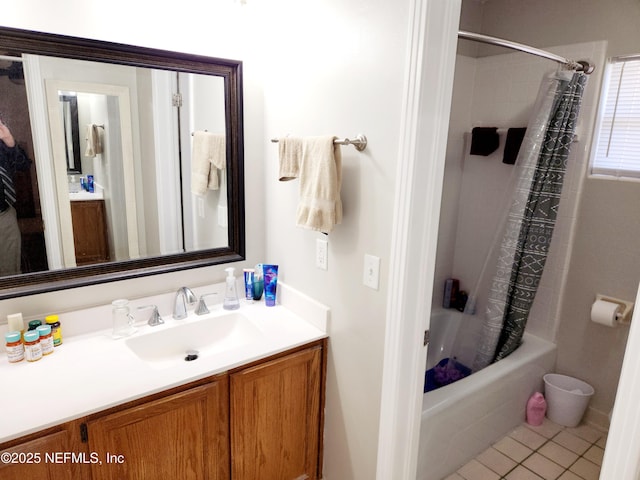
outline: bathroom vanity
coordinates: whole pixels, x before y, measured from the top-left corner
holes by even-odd
[[[232,314],[219,308],[201,320],[192,313],[186,321],[165,320],[169,324],[158,327],[141,326],[132,337],[114,340],[105,331],[69,338],[51,355],[35,363],[18,365],[0,364],[0,372],[8,383],[22,377],[22,384],[15,391],[25,400],[4,398],[0,403],[4,418],[0,430],[0,479],[76,479],[179,478],[268,480],[322,478],[322,441],[327,339],[322,331],[281,306],[270,308],[261,304],[243,306]],[[210,351],[203,347],[200,358],[193,361],[174,359],[162,342],[171,336],[179,343],[183,332],[195,325],[207,328],[237,317],[253,326],[236,323],[225,335],[224,346]]]
[[[325,339],[236,369],[75,420],[2,445],[0,450],[14,455],[16,463],[0,463],[0,477],[4,479],[77,479],[173,478],[244,479],[321,478],[321,442],[325,354]],[[67,452],[76,455],[76,460],[64,456]],[[45,458],[45,453],[58,456]]]

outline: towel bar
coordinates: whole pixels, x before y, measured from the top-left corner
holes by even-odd
[[[357,151],[362,151],[366,148],[367,144],[367,140],[366,136],[362,134],[358,134],[355,138],[351,139],[347,138],[337,139],[334,140],[334,144],[345,145],[354,145]],[[278,143],[279,140],[274,138],[275,139],[271,139],[271,143]]]

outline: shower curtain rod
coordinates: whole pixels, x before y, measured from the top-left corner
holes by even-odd
[[[23,62],[23,59],[20,57],[10,56],[4,55],[0,55],[0,60],[12,61],[17,62]]]
[[[571,60],[544,50],[539,49],[523,44],[503,39],[482,34],[459,30],[457,38],[461,38],[491,45],[495,45],[515,50],[549,59],[567,66],[575,70],[588,74],[592,73],[595,67],[587,61],[582,60],[576,61]]]

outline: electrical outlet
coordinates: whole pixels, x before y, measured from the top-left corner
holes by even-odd
[[[316,267],[323,270],[328,270],[328,243],[326,240],[316,239]]]
[[[368,287],[373,289],[378,290],[379,286],[379,280],[380,258],[369,254],[365,254],[364,261],[363,284]]]

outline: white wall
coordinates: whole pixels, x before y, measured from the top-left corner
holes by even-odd
[[[405,37],[408,26],[406,2],[377,2],[333,0],[310,3],[283,0],[269,3],[266,12],[271,37],[265,57],[269,64],[265,82],[265,130],[266,240],[268,261],[279,263],[283,279],[330,306],[332,313],[329,329],[330,345],[327,380],[325,475],[328,480],[375,479],[375,469],[385,326],[386,282],[390,246],[397,150],[403,87]],[[367,149],[360,154],[352,147],[342,147],[344,222],[327,236],[295,227],[295,214],[298,196],[298,181],[278,183],[277,148],[268,139],[288,134],[298,135],[334,134],[343,137],[363,133],[370,139]],[[362,285],[364,253],[381,257],[380,288],[376,291]],[[328,271],[319,270],[314,266],[316,239],[326,239],[329,243]],[[281,15],[271,16],[269,11],[278,11]]]
[[[152,14],[147,5],[119,0],[107,4],[93,0],[82,4],[31,0],[3,7],[3,25],[244,60],[245,180],[246,204],[247,266],[263,261],[280,264],[281,279],[332,307],[326,405],[325,476],[329,480],[375,479],[386,306],[387,278],[401,109],[408,23],[408,2],[370,2],[362,0],[323,0],[315,3],[277,0],[268,3],[250,0],[243,7],[237,2],[182,2],[180,10],[169,4],[154,4]],[[328,236],[294,227],[298,182],[277,182],[277,148],[268,139],[289,133],[300,135],[332,134],[349,137],[363,132],[369,139],[368,149],[360,154],[352,147],[343,147],[343,222]],[[111,301],[120,296],[134,297],[187,285],[223,280],[220,266],[0,302],[0,317],[20,310],[27,316]],[[380,288],[375,291],[362,286],[363,258],[365,252],[381,257]],[[314,268],[315,240],[320,238],[329,240],[329,270],[323,271]],[[65,12],[72,10],[81,21],[70,23]],[[140,18],[154,18],[141,28]]]
[[[540,48],[563,44],[607,40],[609,44],[608,55],[634,54],[638,52],[638,41],[640,33],[637,27],[640,17],[640,4],[634,0],[538,0],[534,2],[523,0],[491,0],[483,3],[482,10],[482,32]],[[481,56],[496,51],[495,47],[484,45],[479,48]]]

